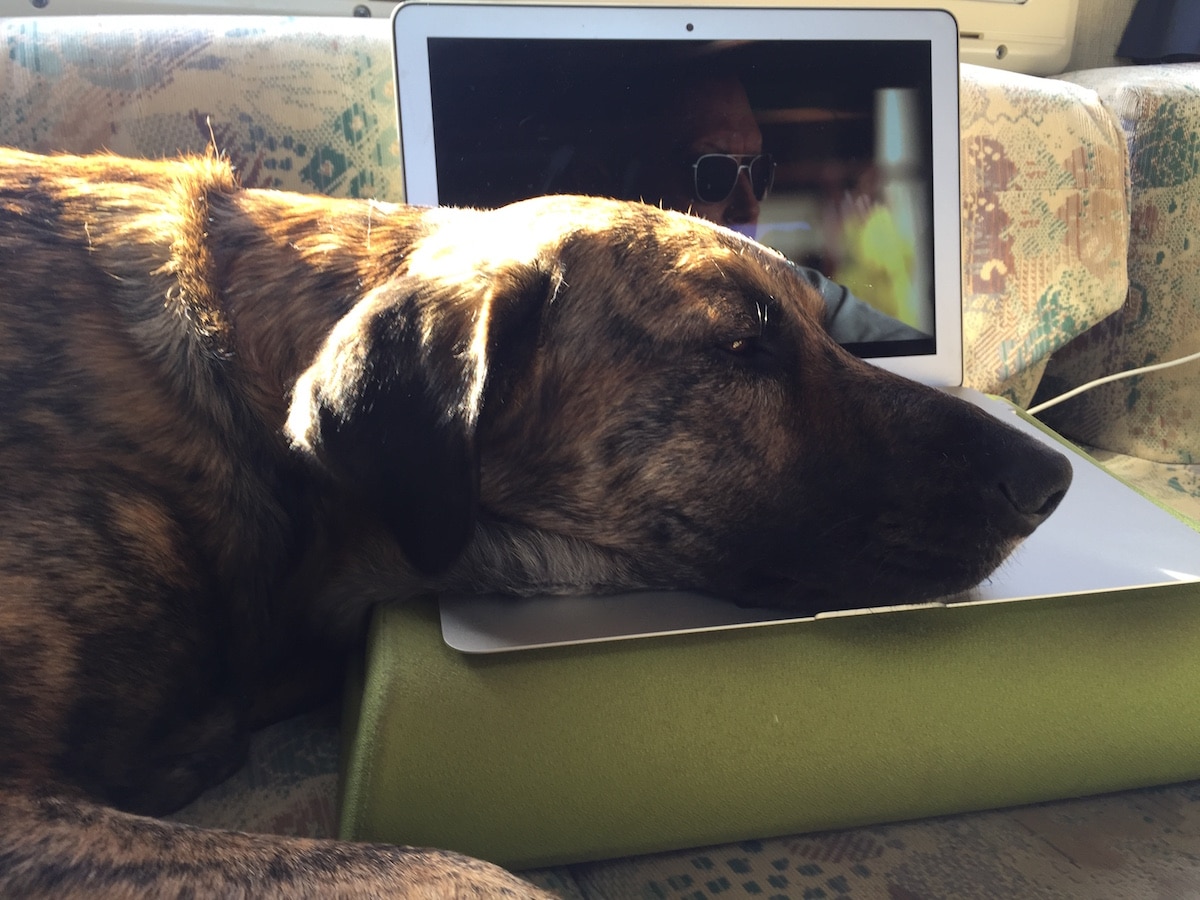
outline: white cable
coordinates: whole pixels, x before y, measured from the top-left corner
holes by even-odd
[[[1200,359],[1200,350],[1186,356],[1172,360],[1105,376],[1084,384],[1026,410],[1029,415],[1036,415],[1047,409],[1100,385],[1126,378],[1169,368]]]

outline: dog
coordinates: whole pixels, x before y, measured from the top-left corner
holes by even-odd
[[[718,226],[645,205],[581,197],[537,198],[493,211],[430,209],[243,189],[216,154],[167,162],[0,152],[0,158],[0,892],[0,896],[539,897],[542,893],[498,868],[446,852],[200,830],[158,820],[237,768],[250,730],[330,697],[373,605],[433,590],[541,593],[686,588],[805,611],[928,599],[974,586],[1053,511],[1071,479],[1066,458],[956,399],[853,358],[824,332],[822,300],[782,256]]]

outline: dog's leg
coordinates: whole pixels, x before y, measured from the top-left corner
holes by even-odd
[[[495,866],[448,852],[378,845],[212,831],[121,813],[72,799],[0,793],[0,896],[63,900],[107,898],[155,897],[161,899],[181,897],[270,898],[397,898],[429,900],[503,898],[511,900],[548,900],[549,895]]]

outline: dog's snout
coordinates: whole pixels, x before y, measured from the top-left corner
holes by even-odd
[[[996,503],[1002,516],[1011,519],[1014,529],[1023,536],[1029,534],[1054,512],[1064,497],[1073,477],[1071,465],[1064,455],[1032,442],[1018,454],[1010,454],[1006,464],[998,472]]]

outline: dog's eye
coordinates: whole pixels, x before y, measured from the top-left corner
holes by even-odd
[[[719,345],[720,349],[733,356],[744,357],[749,357],[757,354],[762,351],[762,346],[759,338],[748,336],[731,340],[723,343]]]
[[[784,372],[780,346],[771,337],[746,334],[740,337],[722,337],[708,345],[706,356],[710,364],[724,377],[732,375],[739,377],[781,377]]]
[[[765,372],[774,369],[775,358],[772,349],[767,341],[757,336],[746,336],[722,341],[715,346],[717,356],[740,369],[761,372]]]

